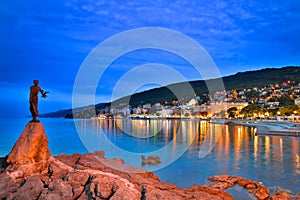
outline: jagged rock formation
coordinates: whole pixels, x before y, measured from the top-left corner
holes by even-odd
[[[300,200],[300,192],[296,195],[290,193],[289,194],[287,190],[285,191],[278,190],[272,195],[270,194],[270,190],[261,183],[258,183],[245,178],[235,176],[225,175],[219,175],[221,176],[216,176],[208,178],[208,181],[210,181],[210,186],[217,189],[222,190],[222,191],[226,189],[231,188],[236,185],[238,185],[243,188],[247,190],[254,197],[259,200],[263,200],[267,199],[274,200],[279,200],[298,199]]]
[[[26,173],[24,176],[14,176],[13,172],[7,172],[7,168],[0,175],[0,199],[91,199],[141,199],[142,187],[146,187],[146,199],[200,199],[232,199],[232,197],[223,191],[219,191],[211,187],[195,185],[188,189],[181,189],[172,184],[161,182],[156,175],[150,172],[125,165],[116,160],[102,158],[101,160],[93,154],[74,154],[70,156],[64,155],[50,157],[47,163],[47,171],[44,171],[39,174],[36,173],[31,175]],[[114,169],[117,164],[122,168],[126,167],[127,171],[131,170],[135,172],[138,171],[141,173],[132,173],[121,171]],[[108,167],[106,161],[114,164],[114,168]]]
[[[152,173],[142,169],[125,165],[123,160],[119,159],[106,159],[104,151],[98,151],[88,154],[74,154],[70,156],[64,154],[57,156],[47,156],[49,152],[47,144],[42,126],[36,124],[34,125],[28,125],[8,157],[0,159],[0,199],[38,199],[42,200],[47,199],[63,200],[108,199],[125,199],[134,200],[145,199],[149,200],[156,199],[174,200],[185,199],[221,199],[228,200],[234,198],[222,190],[237,184],[252,191],[258,199],[282,199],[282,197],[291,197],[290,195],[282,192],[278,192],[271,196],[268,189],[259,184],[246,179],[230,176],[222,176],[210,178],[212,184],[209,186],[194,185],[188,189],[179,188],[172,184],[160,181],[156,175]],[[28,154],[21,154],[20,149],[24,149]],[[33,146],[41,151],[33,150]],[[40,133],[35,133],[38,129]]]
[[[48,147],[48,141],[43,125],[40,123],[28,123],[25,128],[23,132],[15,144],[9,155],[7,157],[6,161],[9,165],[6,169],[6,173],[9,173],[11,177],[17,178],[24,177],[28,175],[38,174],[43,173],[47,170],[48,161],[50,156],[50,151]]]
[[[14,146],[7,159],[7,162],[13,165],[18,165],[22,164],[35,163],[48,160],[50,155],[50,151],[48,147],[48,140],[45,133],[43,125],[40,123],[28,123],[25,128],[25,129]]]

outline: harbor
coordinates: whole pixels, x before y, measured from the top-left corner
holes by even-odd
[[[223,123],[229,125],[245,126],[250,127],[254,127],[256,131],[255,132],[256,135],[264,135],[283,136],[287,136],[300,137],[300,124],[299,122],[286,120],[287,121],[279,120],[241,120],[239,119],[235,120],[231,120],[225,119],[227,120],[222,120],[212,121],[212,123]]]

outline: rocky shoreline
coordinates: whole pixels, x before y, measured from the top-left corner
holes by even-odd
[[[187,189],[179,188],[172,184],[165,182],[161,182],[155,174],[142,169],[126,165],[120,158],[112,159],[105,158],[104,152],[100,151],[87,154],[81,154],[50,156],[50,152],[48,148],[48,141],[42,124],[34,123],[29,123],[8,156],[0,159],[0,200],[19,199],[68,199],[72,200],[97,199],[127,199],[131,200],[140,199],[176,199],[221,199],[228,200],[233,198],[230,194],[226,193],[226,189],[237,185],[249,191],[249,194],[258,199],[300,199],[300,194],[296,195],[283,191],[277,191],[273,194],[270,194],[270,190],[261,183],[257,183],[247,179],[235,176],[223,175],[209,178],[207,186],[193,185]]]
[[[93,154],[87,154],[83,155],[77,154],[70,155],[72,156],[62,155],[54,157],[50,157],[46,164],[44,162],[32,164],[11,167],[9,165],[0,176],[0,199],[142,199],[142,188],[145,187],[144,196],[147,199],[232,199],[232,197],[226,193],[207,186],[194,186],[188,189],[177,188],[175,185],[159,181],[158,177],[154,174],[143,170],[139,173],[130,173],[116,170],[107,166],[100,161],[106,158],[99,159]],[[118,160],[110,160],[115,164],[136,171],[135,167],[126,166]],[[27,169],[35,166],[35,170],[27,174]]]

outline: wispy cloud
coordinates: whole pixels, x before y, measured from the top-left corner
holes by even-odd
[[[143,27],[162,27],[172,29],[183,33],[191,37],[202,45],[213,58],[223,75],[233,74],[238,71],[260,68],[266,66],[280,66],[294,63],[299,65],[300,25],[300,1],[269,1],[249,0],[245,1],[233,0],[198,0],[170,0],[162,1],[158,0],[144,1],[135,0],[123,1],[119,0],[107,1],[96,1],[92,0],[82,1],[71,0],[63,1],[17,1],[13,0],[2,2],[0,9],[0,30],[1,46],[0,50],[1,60],[1,70],[0,77],[1,81],[8,83],[16,82],[27,89],[27,83],[36,78],[41,79],[45,86],[61,91],[60,97],[62,101],[70,98],[63,94],[71,93],[77,71],[89,52],[101,42],[115,34],[131,29]],[[115,62],[103,76],[107,77],[105,86],[106,90],[101,90],[104,99],[108,97],[114,85],[122,75],[135,66],[151,62],[155,62],[167,65],[177,70],[189,79],[195,79],[192,67],[182,60],[166,54],[152,51],[148,53],[134,53]],[[15,89],[19,86],[11,86]]]

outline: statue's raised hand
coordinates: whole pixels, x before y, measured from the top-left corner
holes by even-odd
[[[43,98],[46,98],[48,93],[51,93],[49,92],[43,92],[42,95]]]

